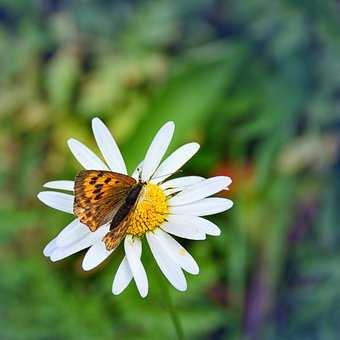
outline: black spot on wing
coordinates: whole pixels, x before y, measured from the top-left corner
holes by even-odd
[[[94,199],[97,200],[98,200],[102,197],[103,193],[99,193],[101,194],[96,195]]]

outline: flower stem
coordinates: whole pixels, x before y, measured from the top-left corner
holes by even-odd
[[[173,303],[171,297],[169,290],[169,288],[166,283],[164,277],[161,275],[160,285],[162,290],[162,295],[163,301],[166,306],[168,310],[178,338],[180,340],[184,340],[184,335],[182,326],[180,321],[179,316]]]

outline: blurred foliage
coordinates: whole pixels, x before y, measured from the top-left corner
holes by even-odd
[[[188,0],[184,1],[78,1],[46,0],[42,1],[2,0],[0,4],[0,201],[0,260],[2,272],[0,280],[0,339],[174,339],[174,331],[162,299],[158,273],[152,270],[154,262],[146,247],[143,255],[150,281],[150,295],[143,301],[133,284],[119,297],[110,294],[111,281],[123,254],[119,251],[97,270],[85,274],[80,268],[82,253],[54,265],[42,256],[42,248],[69,220],[68,216],[42,206],[35,197],[42,184],[51,179],[73,178],[79,167],[69,154],[65,141],[72,136],[95,148],[90,129],[90,118],[97,114],[107,123],[121,146],[129,168],[133,169],[142,157],[157,128],[168,119],[176,122],[176,133],[172,148],[193,139],[201,143],[201,151],[185,169],[185,173],[208,176],[218,174],[229,175],[234,179],[230,195],[236,204],[231,212],[213,218],[224,230],[220,238],[209,237],[205,242],[183,242],[199,262],[201,271],[199,276],[187,276],[189,289],[184,294],[171,290],[187,339],[337,339],[340,331],[338,312],[340,305],[340,231],[339,227],[340,175],[339,145],[340,113],[340,42],[339,5],[334,1],[271,1],[267,0],[239,1]]]

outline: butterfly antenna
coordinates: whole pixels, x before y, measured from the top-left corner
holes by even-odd
[[[138,176],[139,181],[143,180],[142,179],[141,175],[142,176],[141,170],[139,167],[137,168]]]

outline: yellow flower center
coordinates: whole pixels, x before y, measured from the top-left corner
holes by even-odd
[[[147,231],[151,231],[155,229],[161,225],[164,221],[168,213],[168,207],[167,203],[166,196],[161,188],[157,185],[150,183],[145,185],[143,191],[142,196],[137,205],[134,212],[130,219],[129,224],[127,231],[128,234],[139,237],[143,236]]]

